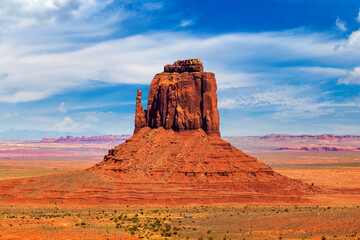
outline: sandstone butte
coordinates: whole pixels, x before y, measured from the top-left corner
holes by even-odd
[[[141,104],[141,91],[137,92],[134,135],[124,143],[110,150],[101,162],[84,171],[33,178],[12,180],[0,182],[0,198],[10,201],[37,201],[41,202],[60,201],[65,203],[104,204],[164,204],[168,205],[191,204],[288,203],[306,202],[319,190],[301,181],[289,178],[273,171],[270,167],[250,156],[221,139],[219,129],[219,115],[217,105],[216,82],[214,73],[204,72],[202,63],[197,59],[191,59],[176,62],[164,67],[164,72],[157,74],[152,81],[149,92],[146,111]]]

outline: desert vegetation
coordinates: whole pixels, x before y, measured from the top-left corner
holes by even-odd
[[[187,206],[173,207],[136,207],[132,206],[76,209],[76,208],[63,207],[58,204],[52,203],[46,207],[26,207],[14,206],[2,207],[0,214],[1,226],[0,224],[1,239],[10,239],[28,236],[34,240],[38,236],[45,236],[75,238],[85,237],[87,239],[127,239],[131,238],[138,239],[359,239],[360,213],[360,206],[236,206],[197,206],[191,207]]]

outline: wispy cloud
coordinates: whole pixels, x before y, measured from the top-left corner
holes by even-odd
[[[181,33],[160,33],[141,35],[98,43],[75,50],[60,53],[42,52],[41,46],[34,52],[34,45],[18,45],[4,41],[0,45],[0,53],[3,57],[0,61],[0,66],[7,77],[1,79],[2,83],[0,90],[2,94],[0,101],[7,102],[16,102],[37,100],[58,93],[67,89],[89,84],[91,79],[111,83],[149,83],[154,73],[163,71],[161,67],[177,59],[198,57],[204,61],[207,70],[219,73],[219,87],[230,87],[254,85],[261,77],[261,69],[256,67],[259,63],[274,64],[286,61],[321,59],[325,64],[332,58],[341,59],[341,52],[336,52],[335,47],[340,43],[321,35],[290,31],[285,32],[263,33],[243,33],[204,37]]]
[[[194,24],[194,21],[189,19],[186,19],[182,20],[180,24],[179,25],[179,26],[184,28],[190,26]]]
[[[84,122],[76,122],[70,117],[65,117],[64,119],[58,122],[57,122],[52,126],[46,129],[46,130],[50,131],[69,132],[81,132],[88,129],[89,128],[88,124],[84,124]]]
[[[275,87],[260,87],[240,88],[234,89],[220,93],[219,102],[219,108],[228,109],[240,109],[247,110],[251,109],[254,112],[265,112],[269,117],[278,119],[282,121],[313,118],[328,115],[334,113],[336,107],[346,106],[356,106],[351,103],[340,104],[327,101],[320,101],[319,99],[323,97],[325,93],[318,93],[310,86],[303,86],[299,87],[289,86],[277,86]]]
[[[342,78],[341,77],[338,81],[339,84],[343,84],[347,85],[352,84],[360,84],[360,67],[355,67],[353,70],[349,71],[349,72],[346,77]]]
[[[341,31],[345,31],[343,32],[347,31],[346,23],[345,21],[341,21],[340,18],[337,18],[336,21],[336,23],[335,23],[339,30],[340,29]]]
[[[6,36],[17,38],[21,36],[27,35],[26,41],[37,41],[36,36],[42,35],[41,40],[51,39],[54,43],[57,38],[61,38],[57,41],[64,41],[64,37],[85,36],[103,35],[111,33],[111,24],[118,22],[128,17],[128,13],[123,9],[119,9],[111,13],[103,11],[113,3],[113,0],[71,0],[8,0],[0,2],[0,22],[2,26],[1,32]]]
[[[66,113],[67,111],[67,107],[66,107],[64,102],[61,102],[57,109],[59,110],[57,111],[60,111],[62,113]]]

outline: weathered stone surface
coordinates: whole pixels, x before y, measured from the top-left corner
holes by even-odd
[[[122,144],[110,150],[102,162],[89,169],[89,171],[94,171],[110,175],[125,182],[134,183],[162,183],[166,182],[171,183],[218,183],[219,188],[225,183],[230,183],[241,188],[245,192],[256,190],[258,194],[299,195],[311,192],[311,186],[300,181],[291,179],[273,171],[270,167],[259,161],[255,158],[244,153],[216,135],[208,135],[202,129],[177,132],[171,129],[167,130],[162,127],[155,129],[147,127],[141,129],[132,137]]]
[[[190,59],[188,60],[180,60],[173,63],[175,64],[170,64],[165,66],[164,68],[164,72],[168,72],[171,73],[176,72],[180,73],[185,72],[202,72],[203,70],[203,65],[199,59]]]
[[[142,93],[139,89],[137,92],[136,106],[135,115],[135,128],[134,133],[135,133],[140,129],[147,126],[148,125],[147,123],[146,116],[146,112],[142,106],[141,104],[142,94]]]
[[[217,87],[214,73],[203,72],[202,62],[195,60],[190,60],[178,61],[171,65],[165,66],[165,72],[157,74],[152,81],[149,92],[147,110],[144,110],[141,104],[141,92],[138,93],[136,108],[135,127],[135,133],[140,129],[144,127],[156,128],[161,127],[178,131],[202,129],[208,134],[213,134],[220,135],[219,128],[219,115],[217,107],[217,97],[216,93]]]

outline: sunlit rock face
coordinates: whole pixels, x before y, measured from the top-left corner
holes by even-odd
[[[180,131],[202,129],[209,135],[213,134],[220,135],[219,128],[219,115],[217,107],[217,97],[216,92],[217,88],[215,74],[203,71],[203,66],[200,60],[196,59],[185,60],[177,61],[173,64],[164,66],[164,72],[157,74],[152,81],[149,92],[147,111],[141,106],[141,91],[139,90],[137,96],[135,123],[135,133],[139,131],[143,127],[171,129],[175,131]]]

